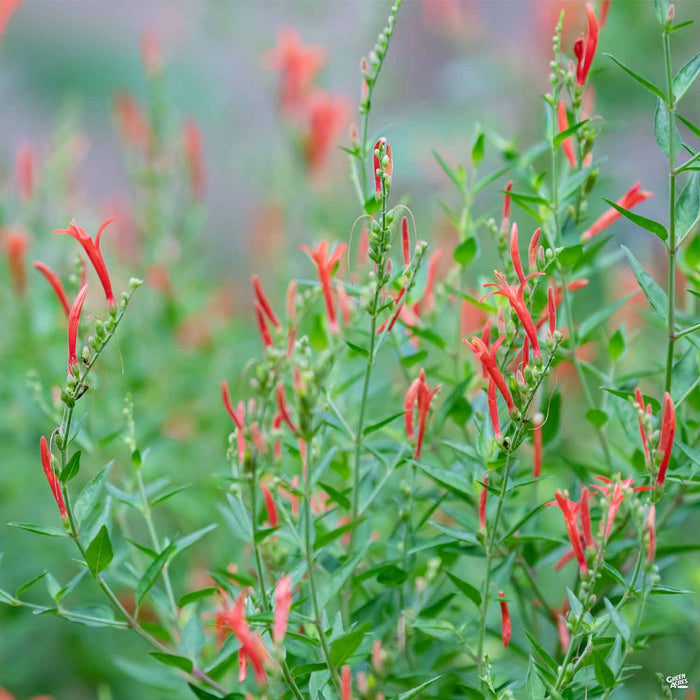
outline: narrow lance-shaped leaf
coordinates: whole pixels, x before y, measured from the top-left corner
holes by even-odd
[[[147,594],[156,582],[168,560],[175,549],[175,546],[172,542],[167,548],[160,553],[156,560],[152,562],[142,577],[137,586],[136,595],[137,604],[140,605]]]
[[[663,91],[650,81],[636,73],[625,64],[614,56],[608,53],[603,54],[611,59],[631,77],[663,101],[667,98]]]
[[[675,102],[677,103],[691,86],[700,72],[700,52],[698,52],[681,68],[673,79],[672,88]]]
[[[108,567],[113,557],[113,552],[108,530],[106,525],[103,525],[86,550],[86,562],[93,573],[98,574]]]
[[[660,223],[642,216],[622,207],[610,200],[604,199],[605,202],[631,221],[641,227],[649,231],[658,237],[663,241],[667,241],[668,233],[665,227]]]
[[[677,154],[680,149],[681,141],[681,137],[675,124],[671,128],[671,121],[669,113],[664,100],[658,98],[654,121],[654,131],[657,142],[663,153],[668,157]]]

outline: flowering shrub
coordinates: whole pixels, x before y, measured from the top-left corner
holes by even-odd
[[[41,255],[62,243],[82,252],[69,279],[44,262],[33,262],[55,295],[52,321],[67,334],[66,380],[52,398],[39,380],[32,382],[45,417],[37,455],[58,513],[39,524],[13,521],[11,537],[47,536],[72,545],[70,579],[45,570],[15,590],[0,588],[0,602],[91,627],[111,628],[144,640],[141,663],[122,668],[147,686],[159,677],[158,665],[172,673],[175,692],[208,698],[608,697],[633,680],[651,635],[646,614],[654,596],[687,596],[666,574],[678,555],[698,548],[675,543],[677,516],[696,502],[698,456],[697,297],[700,293],[698,152],[690,143],[700,131],[680,110],[700,68],[700,53],[673,75],[670,42],[688,25],[665,0],[654,0],[667,83],[658,87],[619,58],[597,51],[610,3],[586,4],[584,36],[563,41],[564,13],[556,25],[542,140],[521,154],[505,153],[503,168],[483,174],[487,134],[477,128],[467,164],[451,164],[455,154],[434,156],[460,203],[443,207],[458,237],[456,245],[436,244],[417,228],[409,197],[394,194],[403,175],[401,153],[386,135],[373,136],[372,106],[400,13],[397,0],[373,50],[361,60],[359,125],[351,124],[346,147],[358,213],[339,240],[311,237],[301,247],[309,274],[289,281],[283,303],[263,273],[251,275],[252,318],[261,341],[241,380],[201,373],[199,390],[210,397],[219,385],[228,448],[212,470],[215,484],[196,530],[182,507],[163,517],[161,506],[183,492],[176,463],[168,467],[171,480],[149,479],[150,456],[138,424],[139,388],[126,397],[119,426],[85,419],[107,400],[116,338],[124,333],[124,371],[145,362],[142,381],[171,369],[164,358],[136,354],[128,326],[150,312],[159,331],[206,354],[214,332],[178,315],[167,255],[172,239],[187,250],[201,225],[206,184],[201,132],[191,119],[174,132],[165,116],[164,63],[156,35],[145,34],[141,47],[151,102],[147,111],[126,93],[115,99],[115,118],[138,193],[134,207],[136,238],[111,217],[92,234],[75,222],[53,232],[76,240],[44,239]],[[667,219],[663,224],[641,214],[652,193],[636,182],[622,196],[598,186],[599,173],[610,166],[595,147],[605,121],[594,112],[592,81],[605,62],[655,96],[654,134],[668,165]],[[279,78],[281,115],[299,141],[301,160],[315,182],[323,175],[349,113],[345,100],[314,87],[326,53],[285,29],[262,61]],[[639,289],[583,315],[576,301],[623,259]],[[630,220],[637,235],[655,235],[664,249],[669,275],[662,284],[614,234],[622,219]],[[637,339],[611,321],[640,289],[657,341],[650,356],[633,357]],[[19,226],[2,234],[12,286],[19,299],[26,295],[28,236]],[[17,154],[18,222],[36,195],[34,154],[25,144]],[[193,554],[218,524],[228,528],[229,566],[202,565]],[[498,220],[477,206],[477,197],[490,186],[503,201]],[[490,248],[500,261],[493,273],[479,265],[481,248]],[[138,267],[147,273],[124,284],[115,269]],[[589,212],[601,196],[609,208],[596,219]],[[41,346],[44,356],[60,355],[58,342]],[[113,438],[120,436],[131,458],[126,463]],[[112,450],[113,459],[100,469],[101,449]],[[162,302],[154,311],[144,298],[159,293]],[[672,696],[661,668],[659,691]],[[200,264],[195,253],[187,262],[195,276]]]

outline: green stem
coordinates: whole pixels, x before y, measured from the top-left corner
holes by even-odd
[[[675,154],[675,103],[673,95],[671,54],[670,49],[670,38],[668,32],[664,29],[663,40],[667,90],[667,107],[669,115],[669,225],[668,258],[668,338],[665,377],[665,391],[670,392],[672,375],[675,342],[677,337],[675,333],[675,272],[677,248],[676,241],[675,212],[676,189]]]
[[[314,623],[318,631],[322,652],[336,689],[340,692],[341,688],[340,677],[336,668],[332,661],[324,626],[321,607],[319,602],[315,578],[313,556],[313,548],[311,534],[311,528],[313,520],[311,505],[311,486],[312,446],[308,443],[307,450],[307,461],[303,473],[304,489],[304,553],[306,564],[314,617]]]

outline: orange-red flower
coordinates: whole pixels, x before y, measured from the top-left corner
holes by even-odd
[[[588,19],[588,30],[585,39],[581,38],[577,39],[574,44],[574,53],[577,60],[576,75],[577,85],[582,86],[585,84],[595,53],[597,47],[599,32],[598,22],[594,12],[590,4],[586,3],[586,11]]]
[[[149,143],[151,135],[150,127],[145,117],[141,108],[132,95],[128,93],[122,93],[115,96],[113,106],[113,114],[119,130],[123,138],[129,145],[140,148],[144,147]]]
[[[565,105],[563,101],[559,100],[557,108],[557,117],[558,129],[560,133],[567,130],[570,126]],[[576,166],[576,158],[573,145],[572,137],[569,136],[563,141],[561,145],[565,155],[572,169]]]
[[[496,385],[492,377],[490,375],[488,379],[487,404],[488,402],[489,415],[493,429],[495,438],[500,441],[502,438],[502,434],[500,426],[497,401],[496,389]],[[482,365],[482,371],[486,371],[485,370]]]
[[[541,272],[534,272],[530,274],[521,281],[519,286],[510,286],[502,272],[495,271],[498,282],[486,283],[483,287],[497,287],[494,291],[490,292],[482,297],[481,301],[495,294],[504,296],[508,301],[511,307],[518,317],[522,326],[530,341],[534,353],[536,357],[540,356],[541,352],[537,335],[536,328],[524,299],[524,291],[527,281],[536,276],[545,274]]]
[[[634,482],[633,478],[629,478],[622,480],[618,479],[613,485],[612,481],[606,477],[597,474],[594,478],[602,482],[607,485],[592,484],[591,487],[600,491],[608,502],[608,509],[605,520],[606,525],[604,535],[606,542],[609,537],[617,512],[625,497],[624,489],[631,488],[635,492],[651,490],[655,487],[651,486],[646,486],[632,487]]]
[[[503,591],[499,591],[498,595],[500,600],[502,633],[502,638],[503,646],[507,647],[511,638],[512,628],[511,620],[507,602],[505,599],[505,595]]]
[[[417,406],[419,421],[414,458],[419,460],[421,453],[428,414],[432,400],[442,386],[441,383],[432,391],[426,381],[424,369],[421,368],[419,377],[412,382],[406,394],[404,405],[404,411],[405,425],[408,438],[412,440],[415,438],[414,425],[413,419],[414,415],[414,410]]]
[[[291,576],[285,575],[279,581],[275,589],[275,601],[273,627],[273,638],[276,644],[280,644],[283,640],[286,633],[292,600],[292,581]]]
[[[483,370],[489,375],[503,397],[506,403],[509,412],[515,411],[515,405],[511,394],[507,384],[496,362],[496,354],[506,336],[502,336],[489,348],[481,338],[477,337],[464,341],[474,353],[477,360],[481,362]]]
[[[279,71],[281,78],[280,92],[282,110],[287,114],[291,114],[299,110],[304,103],[313,84],[314,79],[325,62],[326,50],[318,46],[304,46],[299,35],[294,28],[284,28],[277,34],[277,46],[263,54],[263,65],[269,69]]]
[[[619,211],[611,207],[588,228],[582,235],[582,239],[586,242],[619,219],[622,215]],[[638,182],[617,201],[617,205],[625,209],[631,209],[638,204],[652,197],[653,193],[649,191],[645,191],[641,190],[641,182]]]
[[[659,443],[659,450],[662,454],[662,458],[657,479],[657,483],[660,485],[664,483],[665,478],[672,451],[676,425],[675,407],[670,394],[666,391],[664,399],[664,411],[662,420],[661,433]]]
[[[277,508],[272,495],[267,485],[263,481],[261,484],[261,488],[263,492],[265,507],[268,519],[268,523],[270,527],[277,527],[279,523]]]
[[[29,242],[25,233],[20,229],[6,229],[3,233],[3,241],[7,257],[9,269],[14,291],[20,296],[23,296],[26,290],[26,280],[25,255]]]
[[[78,293],[70,309],[68,316],[68,370],[74,375],[73,368],[78,363],[76,347],[77,343],[77,337],[80,318],[88,287],[86,283]]]
[[[332,287],[332,276],[346,248],[346,244],[342,243],[337,246],[329,257],[328,253],[329,249],[329,245],[327,241],[321,241],[315,249],[303,244],[299,247],[310,256],[316,267],[324,298],[331,332],[336,334],[339,330],[336,313],[333,302]]]
[[[66,314],[67,317],[70,311],[70,307],[65,290],[59,278],[47,265],[38,261],[34,263],[34,267],[41,272],[48,281]]]
[[[183,124],[183,148],[189,179],[190,189],[191,195],[194,199],[201,200],[204,195],[206,183],[206,174],[203,160],[201,131],[195,121],[189,120]]]
[[[99,228],[94,241],[84,230],[72,221],[67,229],[59,230],[55,230],[53,234],[66,234],[71,236],[77,240],[82,246],[93,266],[103,287],[107,301],[110,306],[115,306],[116,302],[114,296],[108,271],[100,247],[100,239],[103,231],[115,218],[111,218],[104,222]]]
[[[42,466],[51,490],[60,512],[62,519],[67,519],[67,512],[61,488],[51,463],[51,456],[49,447],[45,437],[42,436],[40,442],[40,451]]]
[[[305,153],[307,163],[312,173],[319,172],[328,159],[339,136],[347,121],[349,111],[346,98],[342,96],[335,96],[319,90],[311,95],[308,102],[308,130],[306,138]]]
[[[34,190],[34,169],[35,153],[33,147],[27,143],[22,143],[17,150],[15,164],[15,178],[17,190],[21,201],[27,201],[32,198]]]
[[[655,558],[656,544],[655,508],[655,504],[650,504],[646,519],[645,520],[645,527],[648,537],[648,544],[647,563],[652,564]]]
[[[345,665],[342,669],[341,674],[341,700],[352,700],[351,696],[352,692],[352,686],[351,670],[349,665]]]
[[[245,614],[245,601],[248,594],[248,590],[242,590],[239,595],[233,607],[229,607],[226,600],[216,618],[216,627],[219,632],[220,636],[228,630],[232,631],[241,645],[241,651],[246,661],[250,661],[253,666],[258,683],[264,684],[267,679],[264,666],[269,658],[269,654],[259,634],[251,632]],[[239,656],[239,665],[246,665],[242,664]]]
[[[577,503],[569,499],[567,495],[563,495],[560,490],[555,493],[555,502],[560,508],[564,517],[566,530],[572,545],[574,555],[578,561],[580,570],[587,571],[588,567],[583,545],[585,541],[578,525],[578,518],[581,502]],[[570,555],[566,554],[567,562],[570,558]],[[582,501],[584,495],[582,492]]]

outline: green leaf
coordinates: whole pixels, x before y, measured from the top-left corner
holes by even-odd
[[[631,267],[637,281],[655,312],[665,321],[667,320],[668,299],[667,295],[657,282],[649,275],[641,264],[627,247],[623,245],[622,249]]]
[[[180,609],[188,605],[205,599],[215,593],[216,593],[217,589],[213,587],[209,587],[196,591],[185,594],[179,599],[177,604]]]
[[[694,592],[690,590],[673,588],[668,586],[662,585],[657,585],[649,591],[650,594],[661,595],[678,595],[693,594]]]
[[[37,534],[54,537],[63,537],[68,535],[65,530],[54,527],[35,524],[31,523],[10,522],[6,525]]]
[[[173,489],[163,494],[156,497],[150,502],[150,506],[152,507],[165,501],[190,487],[188,483],[179,487]]]
[[[150,652],[151,656],[161,663],[181,670],[187,673],[191,673],[193,669],[193,662],[185,657],[161,652]]]
[[[662,224],[637,214],[620,206],[611,200],[604,199],[604,201],[628,219],[639,226],[649,231],[658,237],[663,241],[667,240],[668,234],[667,230]]]
[[[102,490],[115,461],[111,461],[83,488],[75,503],[74,510],[75,517],[78,523],[82,524],[83,520],[91,513],[99,501]]]
[[[510,529],[504,536],[501,540],[501,544],[511,537],[531,519],[535,515],[547,505],[543,503],[536,507],[528,510],[526,514],[513,526]]]
[[[527,676],[526,681],[527,697],[532,699],[539,698],[544,698],[546,695],[545,690],[545,686],[539,676],[533,657],[530,656]]]
[[[615,302],[593,313],[584,320],[579,327],[577,334],[579,339],[579,344],[583,345],[592,340],[594,334],[608,319],[614,313],[627,302],[627,301],[637,293],[636,291],[626,295]]]
[[[381,429],[383,427],[394,421],[397,418],[403,416],[405,412],[401,411],[390,416],[378,422],[368,426],[364,428],[363,435],[366,436]]]
[[[72,479],[78,474],[80,466],[81,452],[79,449],[72,456],[66,466],[61,472],[59,478],[62,483],[66,483]]]
[[[657,19],[660,24],[664,25],[667,19],[669,8],[669,0],[654,0],[654,9]]]
[[[560,263],[566,267],[572,266],[578,262],[583,252],[583,244],[577,244],[569,246],[563,248],[558,252],[557,257]]]
[[[556,673],[558,666],[556,662],[546,651],[531,635],[526,629],[522,629],[525,633],[533,647],[537,652],[544,662]]]
[[[379,572],[376,578],[377,582],[385,586],[396,586],[400,585],[406,581],[409,575],[405,570],[394,564],[390,564],[390,565],[383,567]]]
[[[674,99],[676,103],[680,100],[700,73],[700,52],[698,52],[681,68],[673,79],[672,88]]]
[[[563,131],[557,133],[553,140],[553,144],[555,148],[558,148],[565,140],[573,135],[589,121],[587,118],[583,120]]]
[[[347,346],[354,352],[366,358],[369,356],[369,352],[364,348],[351,342],[351,341],[346,340]]]
[[[596,427],[602,427],[608,421],[608,416],[606,412],[602,410],[593,408],[588,410],[585,417],[590,423]]]
[[[627,622],[620,614],[612,604],[606,597],[604,601],[606,608],[616,629],[621,635],[625,642],[630,643],[630,629]]]
[[[592,652],[593,665],[596,678],[601,686],[606,690],[612,688],[615,684],[615,676],[601,655],[594,649]]]
[[[478,249],[477,238],[471,237],[465,239],[456,246],[453,252],[454,261],[459,265],[463,267],[467,265],[475,256]]]
[[[339,666],[357,650],[366,635],[372,627],[372,620],[368,621],[337,638],[331,642],[331,661],[334,665]]]
[[[20,598],[21,594],[46,577],[49,571],[43,571],[43,572],[35,576],[31,579],[20,586],[18,588],[15,593],[15,598]]]
[[[697,220],[700,213],[700,173],[692,173],[686,186],[681,193],[676,204],[675,213],[676,233],[677,237],[682,238],[688,233],[691,227]]]
[[[666,100],[666,96],[662,90],[646,79],[634,72],[625,64],[614,56],[608,53],[604,53],[603,54],[611,59],[629,75],[643,86],[662,100]]]
[[[444,676],[440,675],[435,677],[408,691],[406,691],[397,696],[397,700],[410,700],[417,697],[428,687],[436,682]]]
[[[137,586],[136,593],[136,601],[139,607],[145,597],[156,582],[176,547],[175,543],[172,543],[162,551],[156,559],[149,566],[141,578]]]
[[[469,501],[474,501],[472,483],[460,474],[442,467],[435,466],[413,460],[413,463],[426,474],[433,479],[439,484],[453,493]]]
[[[696,137],[700,138],[700,128],[679,114],[676,114],[676,117],[693,133]]]
[[[179,555],[183,551],[195,543],[207,534],[216,528],[217,524],[212,524],[208,526],[179,539],[175,543],[175,552],[172,557]]]
[[[103,525],[88,547],[85,553],[87,565],[94,574],[98,574],[108,567],[113,557],[113,552],[108,530],[106,525]]]
[[[379,211],[381,206],[381,202],[373,194],[364,202],[364,209],[367,214],[371,215]]]
[[[479,608],[481,604],[481,596],[480,592],[477,588],[465,581],[459,578],[448,571],[444,571],[455,586]]]
[[[680,149],[681,140],[680,135],[674,124],[672,131],[670,116],[664,101],[658,98],[654,121],[654,131],[657,142],[661,150],[667,157],[671,157],[671,153],[676,154]]]
[[[440,166],[448,177],[455,185],[460,191],[464,192],[464,182],[460,178],[458,174],[451,168],[437,152],[433,150],[432,153],[435,158]]]
[[[485,136],[483,132],[479,128],[479,131],[472,147],[471,156],[472,161],[474,166],[478,166],[483,159],[484,155],[484,148]]]
[[[436,521],[430,521],[430,524],[440,530],[440,531],[456,540],[472,545],[476,545],[479,543],[475,535],[469,532],[457,530],[446,526]]]
[[[428,355],[428,350],[422,350],[408,355],[402,356],[400,361],[403,366],[407,367],[411,367],[418,363],[423,361]]]
[[[362,518],[359,518],[357,519],[346,523],[330,531],[321,533],[317,531],[313,549],[317,550],[329,544],[354,529],[366,519]]]
[[[567,587],[567,594],[569,601],[570,608],[574,615],[579,616],[582,614],[584,609],[582,604],[573,591]]]
[[[616,331],[610,339],[608,349],[609,354],[612,360],[617,360],[621,359],[625,356],[627,349],[627,341],[624,326]]]

